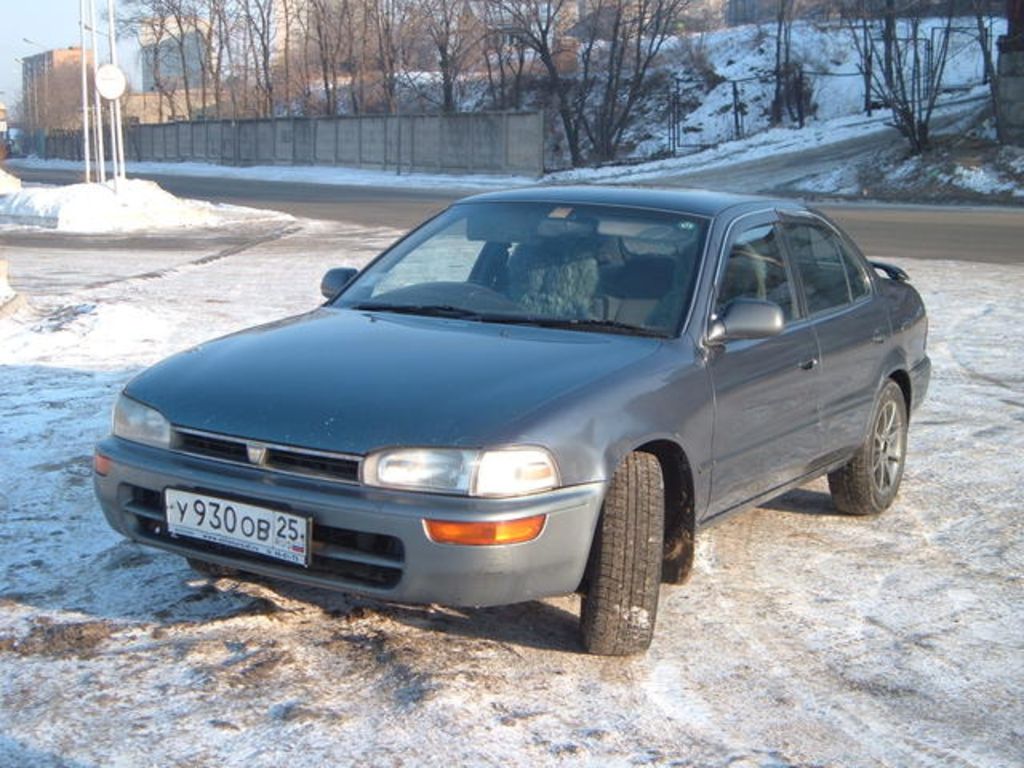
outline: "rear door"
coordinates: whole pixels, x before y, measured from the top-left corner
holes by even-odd
[[[739,219],[726,239],[716,283],[715,315],[723,313],[736,298],[756,298],[775,302],[782,308],[787,324],[780,335],[765,339],[732,341],[710,350],[709,367],[715,394],[715,424],[713,438],[712,501],[708,515],[723,513],[804,474],[820,453],[822,444],[819,430],[817,345],[815,337],[797,302],[794,277],[781,244],[775,213],[762,213]]]
[[[807,312],[816,336],[821,358],[821,403],[826,453],[839,455],[860,444],[864,436],[878,384],[881,348],[890,336],[888,312],[876,295],[867,264],[827,222],[813,215],[784,216],[781,223],[782,233],[802,290]]]

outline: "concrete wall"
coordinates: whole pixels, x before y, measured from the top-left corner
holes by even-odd
[[[128,160],[153,161],[192,161],[231,165],[315,165],[462,174],[467,173],[509,174],[539,176],[544,172],[544,130],[542,113],[502,112],[447,115],[369,116],[329,118],[285,118],[262,120],[186,122],[130,126],[126,131],[126,155]],[[63,132],[47,137],[47,156],[80,160],[81,148],[79,132]]]
[[[445,173],[481,173],[535,175],[543,174],[543,116],[539,113],[481,113],[444,116],[430,115],[341,117],[337,118],[282,118],[271,120],[217,121],[133,126],[127,130],[126,149],[128,160],[193,161],[235,165],[321,165],[390,170],[398,169]],[[76,157],[72,141],[51,143],[50,156]]]

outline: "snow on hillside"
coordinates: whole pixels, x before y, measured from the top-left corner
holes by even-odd
[[[0,197],[0,225],[35,226],[80,233],[128,232],[207,227],[231,223],[290,219],[287,215],[234,206],[219,205],[193,200],[182,200],[161,189],[155,182],[140,180],[123,180],[115,187],[114,182],[72,185],[61,187],[28,187]]]
[[[746,25],[684,36],[664,51],[664,61],[671,74],[683,83],[683,100],[698,104],[683,119],[680,138],[683,145],[708,146],[735,139],[732,81],[737,81],[741,103],[746,113],[741,120],[744,137],[767,129],[774,85],[775,25]],[[849,29],[838,23],[823,24],[807,21],[792,24],[792,61],[803,68],[812,92],[812,107],[806,121],[819,123],[860,113],[864,110],[864,80],[858,69],[859,57]],[[974,35],[974,18],[954,19],[942,88],[949,90],[963,90],[983,83],[984,71],[980,50]],[[636,147],[635,157],[645,157],[669,147],[667,126],[660,120],[637,129],[636,133],[647,133],[650,137]],[[944,23],[938,19],[923,22],[919,35],[929,39]],[[1005,20],[994,19],[991,28],[994,39],[1005,31]],[[702,90],[710,77],[712,82],[719,81],[706,95]],[[697,61],[708,72],[697,72],[693,64]],[[664,101],[664,95],[657,94],[653,101]]]

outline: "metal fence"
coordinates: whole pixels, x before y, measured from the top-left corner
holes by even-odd
[[[125,145],[127,159],[137,161],[189,161],[228,165],[319,165],[400,171],[404,170],[458,174],[479,173],[541,176],[544,169],[544,120],[540,112],[500,112],[445,115],[362,116],[315,118],[285,118],[221,121],[184,122],[131,126],[126,130]],[[46,157],[81,159],[81,133],[72,131],[49,134],[46,144]]]

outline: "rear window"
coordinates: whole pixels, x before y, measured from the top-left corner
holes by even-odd
[[[814,225],[789,223],[784,225],[785,237],[793,258],[793,263],[800,276],[803,285],[809,313],[814,314],[847,305],[868,294],[870,290],[869,278],[859,263],[835,234],[826,228]]]

